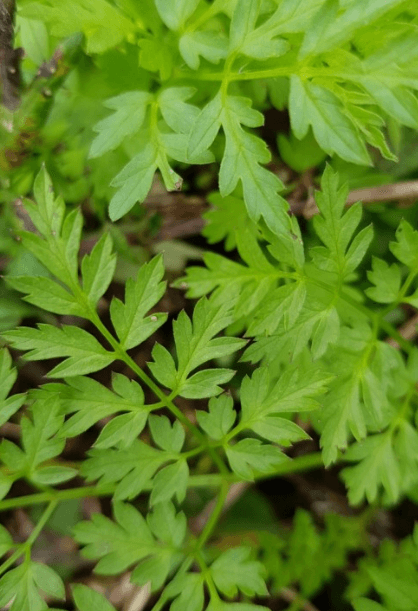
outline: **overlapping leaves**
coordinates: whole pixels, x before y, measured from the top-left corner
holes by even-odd
[[[415,27],[401,0],[342,3],[314,0],[284,1],[267,5],[259,0],[236,0],[205,6],[198,2],[149,2],[141,12],[130,2],[117,9],[103,0],[67,0],[60,15],[44,0],[48,19],[56,23],[57,33],[81,30],[85,32],[89,51],[99,52],[116,44],[118,40],[138,35],[141,66],[159,85],[152,90],[127,91],[106,101],[105,105],[116,112],[95,125],[99,134],[91,149],[91,155],[96,156],[115,148],[136,132],[136,146],[130,147],[130,161],[111,183],[117,190],[110,204],[110,215],[115,220],[128,212],[137,201],[143,202],[150,188],[154,172],[158,169],[168,190],[180,189],[181,179],[172,164],[178,162],[190,164],[207,163],[213,160],[209,149],[221,128],[226,139],[220,166],[219,186],[222,196],[228,196],[241,183],[248,215],[255,221],[262,215],[273,231],[289,232],[285,201],[279,193],[283,186],[277,176],[263,166],[270,161],[270,154],[262,139],[248,131],[263,125],[263,116],[252,107],[254,101],[245,96],[241,81],[265,79],[271,84],[277,77],[283,83],[282,104],[289,107],[292,131],[297,138],[304,139],[310,128],[323,151],[361,165],[371,165],[371,156],[366,144],[378,149],[387,159],[396,159],[386,142],[383,130],[388,117],[409,127],[417,127],[418,104],[415,92],[418,88],[417,35]],[[100,19],[93,35],[88,24],[94,6],[102,18],[113,10],[114,36],[104,43]],[[193,81],[205,84],[203,94],[195,105],[186,101],[194,95]],[[24,13],[31,18],[39,4],[31,2]],[[382,44],[374,45],[372,34],[377,27]],[[63,18],[71,10],[71,19]],[[225,14],[229,22],[225,32]]]

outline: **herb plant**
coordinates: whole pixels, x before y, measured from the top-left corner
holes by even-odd
[[[352,167],[394,162],[404,128],[418,128],[418,3],[395,0],[213,0],[114,0],[21,0],[17,7],[18,40],[30,50],[22,65],[21,104],[1,111],[5,139],[0,166],[4,201],[31,194],[3,216],[3,233],[9,223],[19,242],[5,247],[10,257],[27,255],[30,266],[18,262],[5,277],[9,293],[29,325],[4,324],[0,354],[0,425],[19,424],[19,440],[3,439],[0,445],[0,510],[43,507],[27,540],[17,543],[5,527],[0,526],[0,606],[16,611],[43,611],[69,598],[80,611],[110,611],[114,608],[106,597],[74,578],[71,593],[65,589],[62,573],[36,559],[36,543],[63,502],[96,497],[112,500],[108,507],[75,524],[70,534],[97,575],[114,576],[129,572],[131,584],[149,589],[149,609],[179,611],[255,611],[270,608],[272,597],[281,597],[291,611],[313,608],[309,602],[338,571],[346,570],[345,599],[354,611],[415,611],[418,606],[418,530],[408,534],[397,547],[389,538],[373,548],[369,534],[377,514],[408,499],[417,502],[418,466],[417,398],[418,348],[396,328],[401,315],[418,307],[418,230],[399,214],[387,248],[377,249],[370,217],[365,223],[362,203],[346,206],[349,189],[335,168],[354,175]],[[107,203],[110,220],[138,219],[157,172],[167,190],[181,190],[183,173],[207,164],[220,172],[202,234],[209,245],[200,265],[191,265],[171,284],[191,301],[173,320],[165,311],[166,277],[162,255],[149,256],[126,281],[123,294],[112,293],[121,238],[116,227],[102,227],[91,251],[80,251],[86,220],[78,203],[88,197],[97,220],[103,220]],[[238,539],[223,549],[217,540],[230,490],[256,481],[341,465],[339,475],[347,491],[349,514],[328,513],[319,525],[304,508],[297,509],[290,532],[282,532],[274,520],[247,542]],[[270,107],[290,113],[290,135],[278,134],[279,154],[299,173],[319,166],[321,174],[314,219],[300,223],[291,212],[260,129]],[[19,352],[24,362],[53,360],[44,384],[14,393]],[[64,44],[48,97],[33,74],[57,40]],[[37,130],[19,164],[11,161],[26,125]],[[69,460],[67,450],[73,439],[90,440],[82,461]],[[196,527],[196,497],[210,501],[202,523]],[[148,363],[137,362],[138,346],[153,344]],[[317,453],[297,451],[312,436],[320,442]],[[353,551],[357,556],[355,570],[347,570]],[[124,66],[133,66],[133,76],[119,73]]]

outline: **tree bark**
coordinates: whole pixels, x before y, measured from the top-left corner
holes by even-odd
[[[19,94],[20,76],[19,63],[22,56],[22,49],[13,49],[14,26],[15,0],[0,0],[0,85],[2,96],[1,102],[7,108],[12,111],[16,109],[19,104]]]

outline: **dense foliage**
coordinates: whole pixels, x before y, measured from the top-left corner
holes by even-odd
[[[5,276],[1,282],[0,427],[7,427],[0,448],[0,509],[6,517],[16,508],[31,508],[32,529],[25,539],[15,541],[7,528],[0,526],[0,606],[16,611],[43,611],[66,600],[81,611],[112,611],[111,602],[87,585],[87,568],[104,577],[129,573],[131,584],[149,589],[149,609],[179,611],[261,611],[281,597],[289,610],[313,609],[310,603],[337,574],[344,573],[344,604],[356,611],[417,611],[418,529],[405,533],[401,541],[371,534],[382,513],[418,499],[418,442],[417,419],[418,347],[399,327],[418,309],[418,251],[417,210],[378,205],[372,213],[348,199],[350,188],[390,183],[417,175],[418,159],[407,152],[418,142],[418,2],[394,0],[76,0],[18,0],[13,44],[24,48],[19,86],[15,91],[2,71],[3,105],[0,110],[0,195],[3,203],[0,230]],[[265,510],[260,492],[241,497],[245,535],[236,535],[241,512],[224,516],[232,491],[250,483],[318,469],[327,472],[334,464],[348,494],[343,511],[328,511],[320,518],[298,506],[288,531]],[[145,212],[150,192],[165,196],[161,184],[169,191],[204,194],[212,204],[197,247],[170,240],[165,256],[154,245],[162,220]],[[68,532],[86,560],[82,575],[41,562],[36,555],[37,542],[70,500],[79,503]],[[296,183],[301,178],[318,187],[307,218],[298,221],[285,197],[296,188],[279,177],[277,152]],[[272,136],[262,125],[271,113],[290,125]],[[81,499],[103,497],[101,509],[82,516]],[[35,361],[42,363],[34,385],[18,381]],[[166,311],[169,290],[187,305]],[[181,259],[198,258],[198,264],[170,266],[170,254]],[[140,240],[130,245],[130,231]],[[17,426],[17,438],[6,433]]]

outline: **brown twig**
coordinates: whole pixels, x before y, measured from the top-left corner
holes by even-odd
[[[350,206],[361,200],[364,204],[387,201],[402,200],[411,200],[418,199],[418,180],[412,180],[391,184],[352,190],[348,195],[346,205]],[[298,201],[291,205],[292,212],[295,214],[302,214],[306,218],[310,218],[319,212],[314,199],[312,194],[304,204]]]
[[[319,611],[317,607],[313,605],[310,601],[302,598],[299,593],[289,588],[283,588],[280,592],[280,597],[288,602],[292,603],[296,601],[300,601],[300,609],[303,611]]]
[[[417,335],[418,313],[416,313],[409,319],[400,327],[399,327],[398,331],[403,338],[410,341],[414,339]],[[396,348],[399,349],[400,347],[397,341],[392,338],[388,338],[387,343]]]

